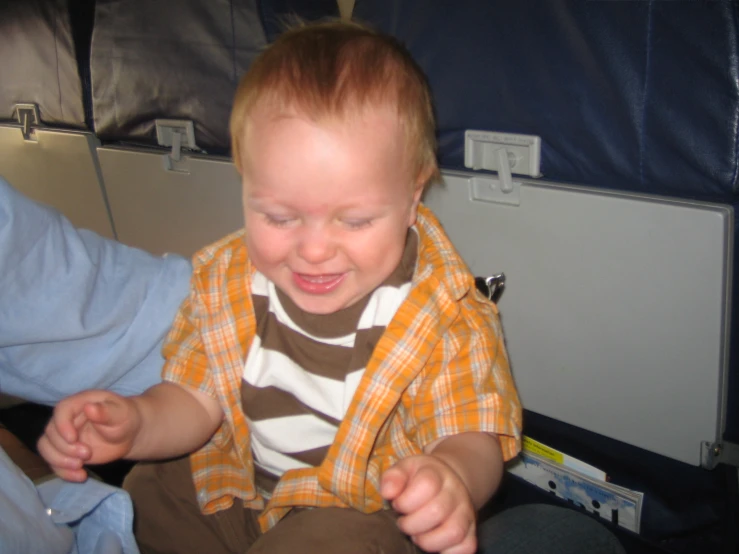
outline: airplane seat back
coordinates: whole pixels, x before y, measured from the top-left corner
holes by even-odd
[[[239,0],[228,4],[187,0],[173,4],[143,0],[98,0],[90,56],[93,118],[96,132],[103,142],[97,152],[119,241],[157,253],[174,252],[188,256],[207,244],[243,226],[240,179],[228,156],[230,145],[228,125],[231,104],[240,77],[271,38],[277,35],[288,10],[309,19],[338,14],[336,2],[297,0]]]
[[[156,119],[173,119],[193,121],[196,148],[211,154],[228,155],[230,147],[228,123],[232,101],[239,79],[262,49],[278,35],[287,15],[294,12],[307,20],[339,14],[335,0],[308,1],[302,0],[239,0],[227,4],[192,1],[179,2],[175,8],[170,4],[145,0],[97,0],[90,58],[93,118],[96,133],[102,140],[157,145]]]
[[[77,226],[90,228],[110,238],[114,234],[94,152],[98,142],[86,122],[80,68],[77,61],[77,46],[70,16],[71,4],[70,0],[32,0],[25,2],[5,2],[0,11],[0,173],[18,188],[34,199],[54,206],[66,214]]]
[[[186,1],[175,4],[142,0],[109,1],[98,0],[92,34],[90,61],[92,111],[96,132],[102,141],[97,153],[119,241],[157,253],[172,252],[189,255],[208,243],[239,228],[244,222],[240,205],[240,179],[227,157],[229,144],[228,121],[231,103],[239,78],[267,42],[257,0],[245,0],[229,3]]]
[[[642,534],[673,551],[690,541],[699,546],[722,534],[737,488],[727,488],[722,465],[712,472],[693,466],[712,462],[714,426],[722,437],[739,443],[739,324],[729,330],[731,283],[721,281],[739,273],[727,225],[735,225],[731,206],[739,206],[736,132],[739,116],[736,2],[613,2],[590,0],[535,3],[407,0],[357,0],[353,14],[404,41],[428,75],[437,107],[440,162],[447,173],[447,186],[431,197],[449,230],[468,227],[456,243],[474,271],[487,271],[496,260],[487,226],[506,236],[498,242],[509,280],[500,304],[516,379],[522,386],[528,432],[605,468],[617,482],[647,492]],[[191,0],[169,3],[134,0],[31,0],[0,6],[0,174],[33,197],[56,206],[76,224],[157,253],[170,251],[186,255],[243,224],[239,178],[228,156],[227,112],[238,79],[258,50],[279,34],[282,15],[294,10],[308,19],[337,14],[333,0],[236,0],[227,4]],[[468,172],[463,160],[466,128],[541,136],[541,179],[520,179],[520,206],[471,203],[464,187],[489,182],[492,172]],[[557,419],[527,398],[572,410],[587,404],[571,394],[599,387],[567,366],[522,364],[533,353],[545,360],[557,353],[537,347],[576,320],[577,309],[595,319],[586,344],[571,332],[557,346],[588,362],[609,350],[611,365],[660,337],[665,356],[649,350],[649,368],[635,364],[599,375],[606,384],[620,371],[637,381],[654,369],[653,387],[610,388],[591,419],[601,425],[595,433],[586,417]],[[614,292],[587,283],[582,276],[620,277],[627,282],[615,284],[623,300],[603,309],[614,319],[604,321],[597,312]],[[563,316],[529,343],[514,330],[517,320],[533,330],[559,305]],[[654,320],[651,308],[666,290],[667,298],[683,294],[682,310],[667,310]],[[15,122],[15,103],[37,104],[40,125],[34,126],[35,110],[26,111],[30,127]],[[520,291],[529,284],[532,299],[552,290],[533,310],[515,313],[527,299]],[[732,371],[723,366],[726,343],[734,346]],[[601,246],[634,262],[633,268],[615,256],[604,261]],[[603,263],[597,268],[586,265],[589,255]],[[674,321],[688,319],[673,335]],[[607,414],[619,411],[627,424]],[[692,402],[685,386],[696,387]],[[736,292],[732,312],[739,318]],[[619,344],[622,331],[632,342]]]
[[[229,150],[228,117],[238,78],[267,43],[256,0],[237,1],[231,4],[186,1],[174,4],[134,0],[119,1],[97,0],[90,59],[93,116],[97,135],[104,141],[119,141],[157,145],[155,123],[156,119],[181,119],[193,121],[195,141],[199,149],[224,153]]]
[[[2,9],[2,30],[0,44],[3,80],[0,89],[0,121],[16,121],[16,103],[37,104],[42,124],[65,128],[84,129],[85,125],[81,83],[79,75],[67,0],[30,0],[25,2],[8,2]]]
[[[297,18],[306,21],[314,21],[326,18],[336,18],[340,17],[339,2],[335,0],[259,0],[258,3],[268,42],[273,42],[289,23]]]
[[[424,68],[433,91],[437,113],[440,163],[445,167],[464,169],[464,133],[466,129],[488,129],[541,136],[541,173],[548,179],[614,189],[729,202],[739,199],[736,128],[739,120],[737,5],[732,2],[695,3],[691,2],[606,2],[579,0],[565,4],[551,2],[533,7],[525,2],[518,3],[459,1],[452,10],[440,3],[424,7],[418,1],[356,0],[353,17],[399,37]]]
[[[189,0],[174,4],[129,0],[32,0],[6,3],[0,8],[0,174],[32,198],[58,208],[76,225],[157,253],[174,252],[187,255],[242,225],[239,178],[229,160],[228,118],[233,94],[240,77],[257,53],[280,33],[290,13],[308,20],[340,14],[335,0],[242,0],[224,4]]]
[[[426,199],[475,273],[505,272],[508,279],[500,304],[513,370],[526,411],[524,432],[605,468],[621,484],[647,492],[641,535],[675,551],[721,551],[737,541],[735,527],[736,469],[720,463],[713,473],[693,466],[715,467],[715,453],[723,451],[726,464],[739,464],[739,325],[730,322],[739,318],[739,259],[732,250],[739,237],[734,211],[739,205],[737,133],[739,126],[739,5],[734,2],[614,2],[583,0],[539,3],[460,0],[452,5],[414,0],[356,0],[352,17],[397,37],[409,49],[428,77],[436,107],[438,151],[446,182],[430,190]],[[540,177],[520,177],[520,198],[506,204],[479,200],[496,173],[471,169],[464,156],[467,129],[541,136]],[[684,353],[706,347],[705,355],[686,365]],[[703,427],[695,432],[689,427],[703,417]]]

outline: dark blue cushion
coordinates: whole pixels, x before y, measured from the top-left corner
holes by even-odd
[[[716,200],[737,198],[737,127],[739,99],[737,49],[737,2],[622,2],[583,0],[560,2],[527,2],[458,0],[451,4],[444,2],[376,0],[357,0],[353,16],[398,37],[410,50],[428,75],[437,108],[441,164],[450,167],[463,167],[464,130],[482,129],[539,135],[542,139],[542,172],[547,179],[598,186]]]
[[[339,17],[339,10],[336,0],[258,0],[258,4],[267,39],[270,43],[283,31],[285,22],[289,21],[289,17],[295,15],[307,21],[316,20],[328,17]]]

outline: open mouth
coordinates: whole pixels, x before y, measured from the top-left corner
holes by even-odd
[[[337,288],[345,278],[346,273],[330,274],[309,274],[293,273],[293,280],[297,288],[302,291],[311,294],[325,294],[330,292]]]

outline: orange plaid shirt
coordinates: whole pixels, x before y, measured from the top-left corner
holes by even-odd
[[[196,253],[190,294],[181,307],[164,347],[163,379],[198,390],[217,398],[225,414],[224,422],[208,443],[190,457],[199,504],[205,515],[230,507],[237,497],[248,507],[261,510],[260,525],[266,532],[294,506],[351,507],[366,513],[386,507],[379,492],[381,474],[400,459],[421,453],[424,446],[441,437],[472,431],[497,433],[506,461],[520,451],[521,407],[508,364],[497,308],[476,291],[473,278],[431,212],[421,205],[416,228],[419,234],[418,258],[410,293],[381,337],[325,460],[319,467],[286,471],[267,503],[255,490],[249,432],[241,403],[240,391],[245,358],[257,329],[249,286],[254,272],[243,239],[243,229]]]

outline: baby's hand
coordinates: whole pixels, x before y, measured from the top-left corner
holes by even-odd
[[[64,399],[55,407],[53,416],[38,443],[38,450],[59,477],[71,481],[84,481],[88,475],[82,465],[104,463],[121,458],[128,454],[140,426],[140,414],[134,401],[111,392],[94,390],[80,393]]]
[[[477,546],[476,533],[476,514],[468,490],[456,472],[442,460],[432,455],[419,455],[403,459],[383,474],[381,482],[381,493],[384,498],[391,501],[393,508],[402,515],[398,520],[398,525],[403,532],[410,536],[415,544],[425,551],[447,554],[474,554]]]

